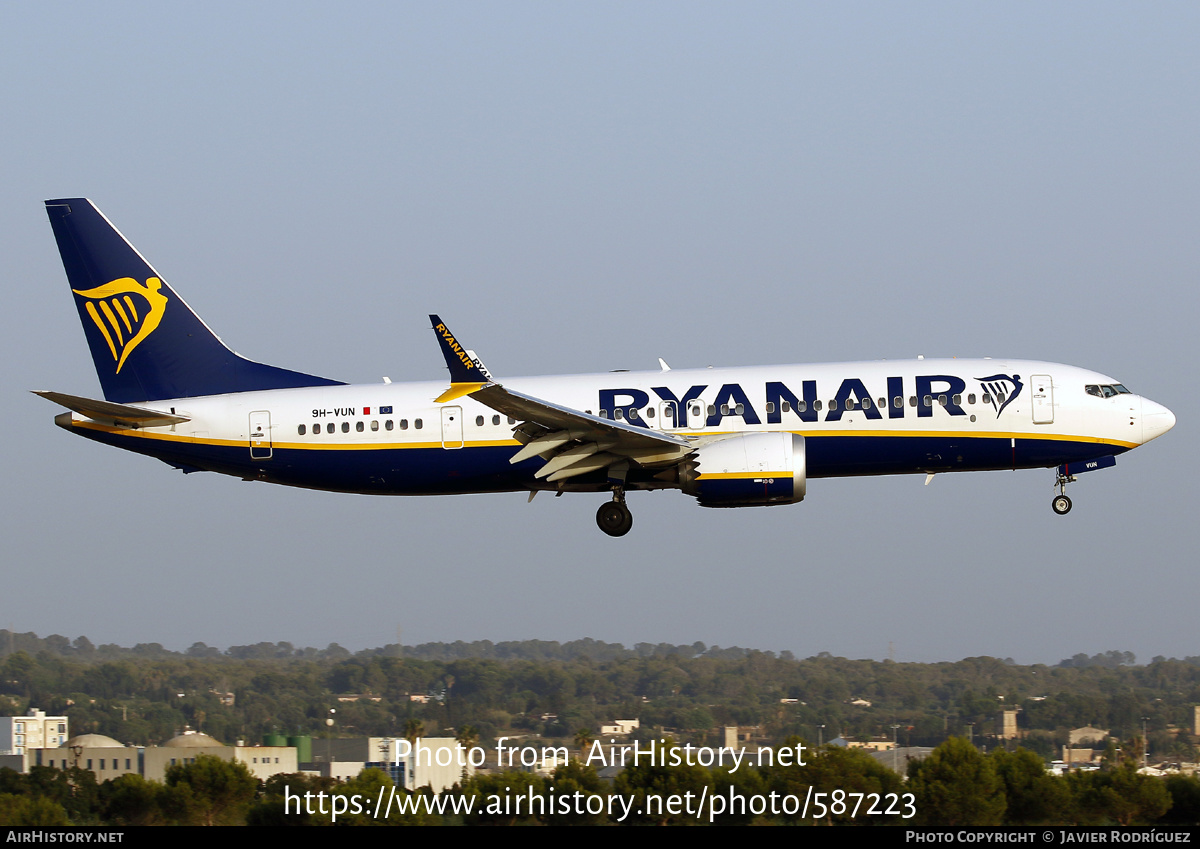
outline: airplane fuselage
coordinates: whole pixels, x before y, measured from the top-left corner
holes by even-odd
[[[777,431],[802,434],[807,440],[807,473],[809,478],[1051,467],[1125,452],[1168,429],[1166,409],[1133,393],[1089,394],[1084,387],[1120,385],[1110,377],[1072,366],[1024,360],[917,359],[913,360],[612,373],[507,379],[507,387],[585,412],[683,436],[701,443],[736,434]],[[145,402],[141,406],[188,417],[190,421],[168,427],[137,428],[103,425],[74,413],[69,426],[81,435],[161,459],[189,470],[206,470],[306,488],[373,494],[440,494],[543,489],[602,490],[609,487],[603,470],[557,485],[534,479],[540,461],[508,462],[521,445],[512,435],[516,421],[468,398],[435,404],[444,382],[421,382],[308,387]],[[670,487],[648,471],[629,476],[630,490]]]

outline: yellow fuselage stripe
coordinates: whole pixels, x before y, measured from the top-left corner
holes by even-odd
[[[1088,436],[1007,432],[921,431],[898,431],[853,430],[849,431],[790,431],[809,438],[838,437],[866,438],[875,437],[985,439],[1032,439],[1109,445],[1130,449],[1137,447],[1138,443]],[[249,437],[237,439],[196,438],[184,432],[150,432],[140,429],[120,428],[87,421],[75,421],[72,426],[123,436],[183,443],[241,447],[249,444]],[[402,442],[317,442],[322,437],[314,436],[314,442],[294,442],[272,441],[272,447],[300,450],[367,450],[433,448],[442,447],[442,441]],[[521,444],[516,439],[494,439],[490,440],[461,440],[464,447],[488,447],[517,446]],[[733,436],[745,433],[758,433],[763,431],[737,431],[721,432],[680,430],[668,432],[680,435]]]

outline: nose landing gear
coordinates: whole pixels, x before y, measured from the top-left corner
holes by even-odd
[[[1061,469],[1058,471],[1055,485],[1059,488],[1059,494],[1052,499],[1052,508],[1057,515],[1064,515],[1069,513],[1072,508],[1072,502],[1065,492],[1065,488],[1068,483],[1076,480],[1076,476],[1064,474]]]
[[[597,512],[596,516],[597,524],[602,531],[610,536],[617,537],[627,534],[632,527],[633,519],[631,512],[625,504],[624,490],[621,486],[613,489],[613,500],[602,505]]]

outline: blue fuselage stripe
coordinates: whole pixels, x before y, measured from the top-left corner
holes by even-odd
[[[537,458],[515,465],[508,462],[518,448],[509,445],[470,447],[450,451],[439,447],[336,450],[332,447],[318,450],[275,447],[269,460],[252,460],[249,446],[216,445],[182,440],[147,439],[112,431],[81,428],[75,432],[97,441],[158,458],[174,465],[313,489],[378,494],[444,494],[527,490],[546,486],[533,475],[544,463]],[[809,435],[806,440],[808,478],[1051,467],[1125,452],[1127,447],[1089,441],[1025,438],[1012,438],[960,436],[841,436]],[[627,483],[661,487],[652,477],[662,469],[634,470]],[[605,486],[604,471],[570,480],[572,486]]]

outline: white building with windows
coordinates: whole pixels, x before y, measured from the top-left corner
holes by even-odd
[[[141,750],[134,746],[125,746],[108,736],[96,734],[83,734],[70,739],[66,744],[58,748],[52,748],[31,750],[27,759],[30,765],[46,766],[64,770],[75,767],[93,772],[98,783],[113,779],[125,774],[140,774],[142,769]]]
[[[48,716],[42,710],[31,709],[27,715],[18,717],[0,717],[0,754],[25,755],[29,749],[57,748],[68,741],[68,720],[66,716]]]
[[[164,783],[167,770],[172,766],[194,763],[198,755],[210,755],[224,760],[244,763],[252,775],[263,781],[278,773],[294,773],[298,771],[296,747],[240,746],[227,746],[205,734],[189,731],[172,738],[160,747],[148,747],[143,750],[143,778]]]

